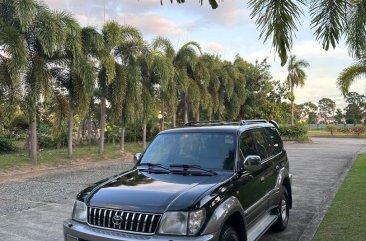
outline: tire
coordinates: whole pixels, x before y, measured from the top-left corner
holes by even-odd
[[[286,187],[283,186],[283,189],[281,197],[279,204],[277,208],[279,213],[279,216],[275,223],[272,225],[271,230],[279,232],[285,230],[287,227],[289,219],[289,198],[288,193]]]
[[[220,241],[239,241],[239,239],[238,235],[236,231],[233,227],[225,225],[222,230],[220,236]]]

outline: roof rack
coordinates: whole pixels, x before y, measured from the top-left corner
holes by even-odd
[[[238,122],[232,122],[216,120],[208,121],[192,121],[184,124],[185,127],[203,126],[207,126],[226,125],[245,125],[257,123],[270,123],[274,125],[278,130],[279,126],[276,121],[272,120],[269,121],[264,119],[253,119],[251,120],[242,120]]]
[[[184,126],[206,126],[223,125],[233,125],[233,124],[237,125],[241,122],[230,122],[217,120],[214,120],[210,121],[192,121],[184,124]]]
[[[242,120],[240,121],[240,125],[244,125],[256,123],[268,123],[268,121],[264,119],[254,119],[252,120]]]

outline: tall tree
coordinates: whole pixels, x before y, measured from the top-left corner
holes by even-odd
[[[158,91],[161,102],[161,111],[163,119],[162,122],[162,126],[164,123],[164,112],[168,109],[171,113],[172,119],[172,123],[173,129],[176,125],[176,114],[177,110],[178,94],[177,83],[174,78],[175,70],[173,64],[174,59],[176,54],[172,44],[170,40],[166,38],[159,36],[152,41],[152,46],[155,51],[152,52],[153,56],[153,82],[159,85]]]
[[[142,52],[146,50],[146,46],[139,31],[135,28],[127,25],[119,26],[118,24],[120,33],[120,41],[116,42],[113,52],[113,56],[115,60],[115,67],[116,73],[115,77],[112,81],[112,83],[106,86],[110,91],[110,95],[113,112],[112,114],[120,120],[121,126],[120,148],[123,152],[124,150],[125,128],[127,123],[137,120],[137,118],[140,114],[141,108],[141,102],[138,100],[141,93],[141,80],[142,76],[140,63],[138,59]]]
[[[25,101],[29,119],[30,127],[29,139],[30,147],[30,157],[35,164],[37,160],[37,104],[40,100],[41,93],[46,94],[50,86],[49,82],[51,76],[48,64],[49,59],[57,52],[62,51],[66,39],[66,35],[63,18],[66,15],[62,12],[53,12],[41,3],[31,0],[5,0],[0,3],[0,25],[2,30],[0,32],[0,44],[8,62],[7,66],[10,77],[14,80],[18,79],[22,81],[22,85],[25,89],[26,96]]]
[[[198,79],[193,77],[194,71],[195,66],[198,60],[198,55],[196,49],[201,53],[201,47],[197,42],[191,41],[182,46],[178,51],[174,59],[174,64],[176,72],[176,78],[180,92],[181,101],[183,105],[184,115],[184,121],[186,124],[189,120],[188,113],[189,115],[189,103],[193,104],[192,108],[196,115],[198,108],[196,107],[200,105],[198,103],[200,100],[200,93]]]
[[[329,115],[333,115],[334,117],[334,113],[336,106],[335,102],[329,98],[322,98],[318,103],[319,112],[320,116],[322,116],[325,120],[326,124],[327,123],[327,119]]]
[[[305,60],[302,59],[298,60],[295,55],[291,55],[289,61],[287,71],[288,69],[288,72],[287,81],[290,88],[290,92],[291,92],[290,96],[291,106],[291,125],[294,126],[294,115],[295,107],[294,105],[295,95],[294,91],[295,87],[302,87],[305,85],[305,81],[307,77],[304,68],[308,67],[309,63]]]
[[[103,27],[102,33],[104,42],[103,49],[98,53],[100,62],[100,70],[98,74],[98,83],[101,95],[101,104],[100,129],[99,152],[101,155],[104,151],[104,136],[106,125],[105,123],[106,119],[106,104],[108,93],[108,85],[115,79],[116,73],[117,59],[120,55],[124,48],[120,47],[127,43],[130,43],[132,39],[141,43],[142,37],[137,29],[126,25],[122,26],[115,22],[107,22]]]
[[[57,56],[56,56],[53,64],[54,66],[51,71],[54,78],[57,80],[56,87],[67,89],[68,95],[68,157],[71,158],[73,151],[73,138],[74,116],[77,113],[83,115],[89,106],[90,95],[91,95],[94,87],[96,75],[96,70],[93,65],[92,61],[88,59],[86,53],[90,46],[83,46],[82,35],[82,29],[78,24],[71,16],[65,15],[63,19],[66,24],[67,37],[66,41],[65,50]]]

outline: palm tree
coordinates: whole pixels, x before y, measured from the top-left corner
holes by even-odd
[[[52,75],[57,81],[56,86],[59,88],[63,88],[67,90],[68,94],[68,156],[71,159],[73,151],[73,138],[74,116],[75,109],[78,114],[84,115],[89,105],[89,100],[94,87],[94,81],[96,77],[96,70],[90,60],[85,55],[89,46],[83,46],[82,35],[82,29],[72,17],[68,16],[64,16],[68,34],[65,49],[65,51],[57,57],[54,64],[56,67],[52,67]]]
[[[99,152],[101,155],[104,151],[104,135],[105,131],[106,109],[106,103],[108,92],[108,86],[114,79],[116,75],[116,58],[121,55],[122,50],[121,46],[132,41],[142,42],[142,37],[138,30],[132,27],[128,26],[122,26],[115,22],[107,22],[103,27],[102,33],[104,42],[103,49],[98,53],[100,62],[100,70],[98,76],[98,82],[101,94],[101,108],[100,131]]]
[[[291,95],[289,99],[290,99],[291,103],[291,125],[294,126],[294,111],[295,107],[294,102],[295,98],[294,89],[299,86],[302,87],[305,85],[305,81],[307,77],[306,72],[305,74],[304,68],[308,67],[309,63],[305,60],[302,59],[298,60],[297,59],[295,55],[291,55],[289,60],[288,67],[288,72],[287,81],[290,88]]]
[[[112,113],[113,117],[120,119],[121,127],[120,148],[123,153],[124,149],[125,127],[127,123],[137,120],[137,116],[141,107],[138,99],[141,93],[139,92],[141,75],[141,71],[139,65],[138,58],[145,46],[140,33],[136,28],[126,25],[121,26],[117,25],[115,29],[119,28],[120,37],[118,42],[116,42],[112,52],[114,60],[116,75],[109,85],[106,85],[110,92],[109,96],[112,107],[114,113]]]
[[[199,79],[195,79],[193,75],[195,66],[198,60],[198,56],[195,49],[197,49],[201,55],[202,51],[200,45],[194,41],[190,41],[182,46],[178,51],[174,59],[175,74],[178,85],[178,89],[180,90],[181,100],[183,104],[184,114],[184,121],[186,124],[189,120],[188,116],[189,106],[190,103],[193,104],[192,108],[195,114],[197,113],[199,105],[198,103],[200,100]]]
[[[0,3],[0,22],[1,28],[0,39],[1,47],[9,64],[7,66],[9,74],[14,81],[21,80],[23,88],[25,88],[26,97],[24,97],[29,119],[30,127],[29,141],[30,143],[30,156],[33,162],[37,163],[37,133],[36,129],[37,117],[37,104],[40,100],[41,93],[46,94],[50,86],[49,82],[51,75],[48,64],[49,59],[57,52],[62,51],[66,38],[66,33],[62,19],[66,15],[62,12],[53,12],[44,5],[32,0],[5,0]]]
[[[357,62],[343,70],[340,74],[338,78],[337,83],[338,86],[342,92],[342,93],[345,97],[348,94],[350,86],[358,79],[364,77],[366,77],[366,57],[361,57]]]
[[[164,129],[164,115],[166,108],[170,111],[172,115],[172,127],[175,128],[176,126],[176,114],[177,110],[178,94],[177,83],[174,78],[175,69],[173,64],[174,58],[176,53],[170,40],[163,37],[159,36],[152,41],[152,45],[154,50],[152,53],[153,57],[153,77],[153,82],[159,85],[159,95],[161,102],[161,113],[163,114],[163,118],[161,122],[161,129]]]

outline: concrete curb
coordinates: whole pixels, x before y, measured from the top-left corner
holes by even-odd
[[[338,190],[343,183],[349,171],[358,155],[361,154],[366,153],[366,146],[362,148],[346,163],[344,172],[343,172],[338,180],[338,182],[333,185],[329,191],[328,195],[324,198],[319,208],[320,212],[317,213],[309,223],[302,234],[298,240],[301,241],[312,241],[314,238],[316,233],[326,214]]]

